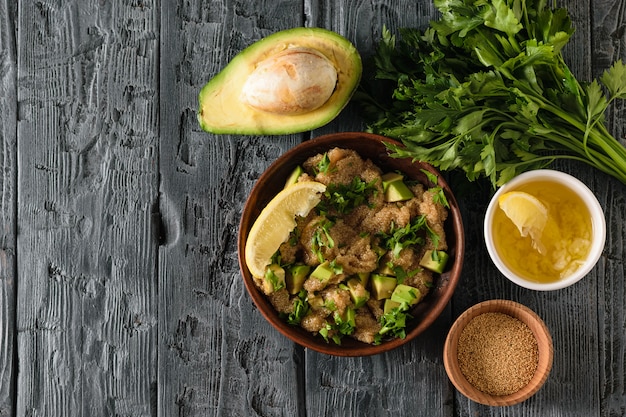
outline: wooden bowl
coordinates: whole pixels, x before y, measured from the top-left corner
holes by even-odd
[[[436,169],[425,163],[413,162],[409,159],[400,159],[391,157],[385,143],[399,143],[389,138],[366,133],[349,132],[325,135],[305,142],[291,149],[280,157],[262,174],[253,188],[242,213],[238,241],[239,264],[246,288],[262,315],[282,334],[298,344],[322,353],[339,356],[361,356],[372,355],[391,350],[412,340],[432,324],[446,306],[452,295],[460,277],[464,254],[464,231],[459,207],[451,189]],[[429,171],[439,177],[438,183],[443,189],[450,205],[450,213],[445,223],[446,237],[449,247],[448,252],[450,256],[446,270],[434,280],[432,289],[427,295],[412,311],[413,318],[407,326],[406,338],[385,341],[376,346],[360,342],[347,337],[343,339],[341,345],[337,345],[332,342],[328,343],[321,337],[308,332],[301,328],[287,324],[277,313],[264,294],[255,286],[253,278],[246,265],[244,248],[250,228],[261,211],[268,203],[283,187],[286,179],[295,167],[314,155],[328,151],[334,147],[338,147],[355,150],[364,158],[368,158],[384,170],[397,170],[403,172],[407,178],[430,184],[422,169]]]
[[[508,300],[488,300],[475,305],[460,315],[451,328],[444,345],[444,366],[451,381],[458,390],[464,395],[475,402],[490,406],[508,406],[524,401],[536,393],[544,384],[552,367],[553,359],[553,345],[551,336],[545,324],[537,314],[524,305]],[[458,354],[459,337],[467,324],[473,319],[481,314],[490,312],[503,313],[518,319],[529,327],[537,341],[538,353],[538,361],[536,370],[527,385],[512,394],[502,395],[491,395],[479,390],[467,380],[459,365]]]

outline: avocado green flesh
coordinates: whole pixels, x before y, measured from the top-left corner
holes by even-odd
[[[437,256],[434,257],[433,250],[429,250],[425,252],[425,253],[420,262],[420,266],[430,270],[436,273],[442,273],[447,263],[449,256],[446,252],[442,251],[437,251]]]
[[[403,181],[403,176],[397,173],[387,173],[382,176],[383,184],[384,196],[384,200],[388,202],[396,202],[401,201],[408,200],[414,197],[413,193]]]
[[[390,202],[395,202],[408,200],[414,197],[413,193],[410,190],[403,181],[398,181],[390,184],[385,192],[384,197],[385,201]]]
[[[372,297],[377,300],[380,300],[390,298],[397,284],[396,278],[378,274],[374,274],[371,276],[372,290]]]
[[[369,290],[367,291],[359,278],[352,278],[347,282],[347,286],[351,296],[353,303],[355,304],[355,308],[359,308],[363,306],[368,300],[370,296]]]
[[[383,185],[383,190],[386,191],[389,185],[394,182],[401,181],[402,181],[404,177],[400,174],[395,172],[388,172],[390,173],[383,174],[381,177]]]
[[[289,269],[289,273],[285,276],[286,284],[287,288],[290,294],[294,295],[298,293],[303,287],[305,281],[308,277],[310,267],[306,265],[295,265]]]
[[[293,184],[297,183],[298,179],[302,174],[304,171],[302,167],[298,165],[292,172],[286,181],[285,186],[286,187]]]
[[[394,308],[399,308],[401,305],[401,303],[394,301],[391,299],[386,299],[384,303],[383,313],[386,314],[391,313]]]
[[[329,262],[325,260],[325,262],[319,265],[315,268],[311,274],[311,277],[319,280],[325,282],[330,280],[335,274]]]
[[[263,289],[266,294],[270,294],[281,289],[285,287],[285,271],[280,265],[276,264],[270,264],[267,268],[263,280]]]
[[[349,101],[361,78],[362,66],[360,55],[354,46],[345,38],[334,32],[319,28],[295,28],[275,33],[249,46],[232,59],[229,64],[203,87],[199,95],[198,119],[201,127],[207,132],[219,134],[250,134],[267,135],[296,133],[311,130],[326,124],[335,118]],[[338,78],[335,90],[328,100],[320,107],[307,113],[288,115],[272,113],[256,109],[240,101],[241,89],[247,78],[254,70],[257,63],[289,47],[295,46],[306,47],[319,51],[329,59],[338,71]]]
[[[389,299],[399,304],[405,303],[411,306],[416,304],[420,301],[421,297],[421,291],[417,288],[402,284],[398,284]]]

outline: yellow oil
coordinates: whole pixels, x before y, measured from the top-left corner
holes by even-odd
[[[548,209],[549,217],[548,223],[541,237],[541,242],[545,248],[545,253],[541,253],[533,246],[531,237],[522,237],[517,228],[501,209],[497,208],[494,214],[494,245],[501,259],[512,271],[530,281],[547,283],[557,281],[573,273],[587,257],[591,246],[593,227],[590,213],[584,202],[574,191],[559,183],[543,180],[522,185],[515,189],[536,196]]]

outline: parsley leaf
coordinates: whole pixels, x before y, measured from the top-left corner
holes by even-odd
[[[279,290],[285,287],[285,283],[284,276],[281,279],[277,274],[274,268],[268,267],[265,272],[264,279],[270,283],[274,292]],[[285,274],[283,270],[283,275]]]
[[[328,342],[332,339],[335,344],[340,345],[343,336],[353,334],[356,328],[356,314],[353,308],[347,307],[343,316],[335,311],[333,315],[333,323],[327,323],[319,330],[319,334]]]
[[[613,64],[607,71],[605,71],[601,77],[601,82],[606,86],[609,91],[611,98],[617,98],[626,99],[626,64],[620,59]]]
[[[311,241],[311,249],[317,256],[320,263],[324,262],[324,257],[322,251],[322,247],[327,247],[330,249],[334,248],[335,243],[333,239],[330,234],[330,229],[335,223],[331,221],[327,219],[319,222],[313,234]]]
[[[406,320],[413,317],[407,313],[408,309],[408,304],[404,303],[397,307],[393,308],[388,313],[384,314],[380,317],[381,328],[378,333],[379,337],[376,342],[381,342],[381,336],[390,336],[404,339],[406,336]]]
[[[440,204],[447,208],[451,208],[442,187],[438,185],[436,185],[428,189],[433,193],[433,201],[438,204]],[[434,184],[438,184],[438,176],[435,174],[425,169],[420,169],[427,177],[430,182]]]
[[[330,173],[334,170],[331,170],[331,163],[329,157],[327,153],[324,153],[321,159],[317,164],[315,168],[316,170],[316,174],[321,173]]]
[[[354,332],[356,328],[355,313],[354,309],[348,307],[345,312],[343,317],[335,311],[334,315],[334,319],[336,327],[340,334],[345,335],[350,335]]]
[[[294,298],[293,303],[293,312],[289,313],[286,319],[287,323],[291,325],[299,325],[303,317],[305,317],[309,310],[309,305],[306,300],[307,295],[306,290],[301,290],[298,294],[298,296]]]
[[[397,258],[405,247],[423,245],[426,243],[426,235],[432,240],[434,247],[437,247],[440,238],[429,226],[424,215],[414,217],[410,223],[403,227],[398,228],[392,223],[389,233],[379,233],[378,235],[381,239],[381,246],[392,252],[393,256]]]
[[[328,214],[332,209],[341,214],[348,214],[357,207],[366,203],[370,196],[377,192],[376,181],[366,182],[359,177],[354,177],[352,181],[348,184],[336,184],[334,183],[328,184],[321,201],[315,208],[321,214]]]

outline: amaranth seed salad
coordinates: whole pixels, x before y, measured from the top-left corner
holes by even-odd
[[[326,186],[320,202],[305,216],[296,218],[296,227],[272,258],[263,277],[255,277],[255,283],[268,297],[274,307],[288,323],[299,326],[330,341],[340,344],[343,337],[347,336],[369,344],[377,344],[388,338],[405,337],[406,322],[411,319],[410,309],[422,300],[432,285],[434,275],[442,272],[448,258],[444,223],[448,215],[449,206],[442,189],[437,186],[429,188],[422,184],[406,180],[401,173],[383,171],[370,160],[364,160],[356,151],[336,148],[311,157],[295,170],[285,187],[295,182],[314,181]],[[436,184],[436,176],[428,177]]]

